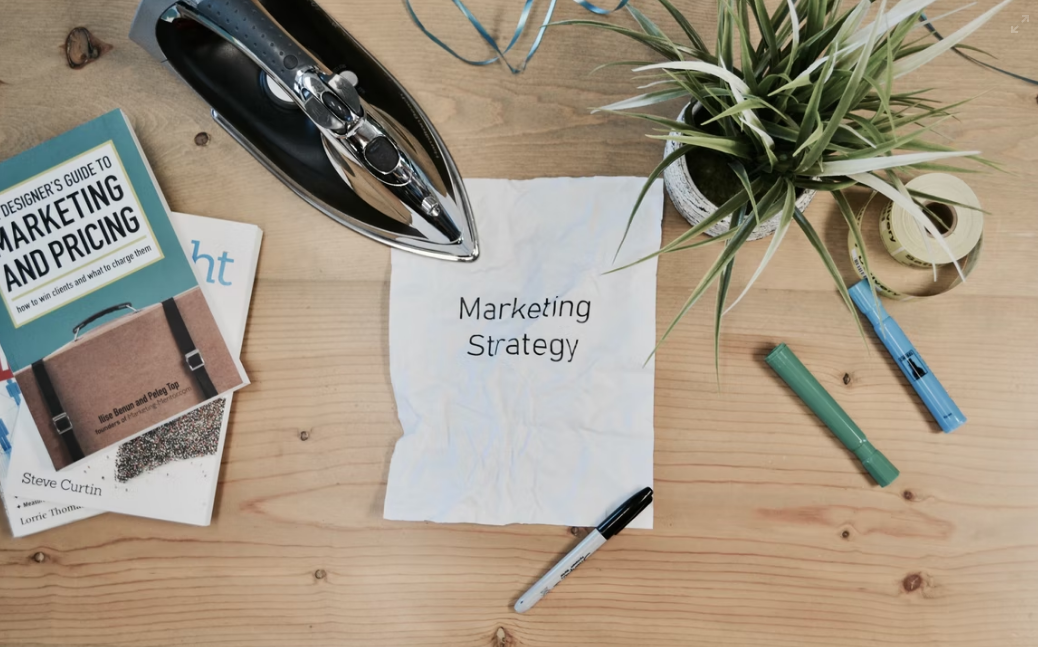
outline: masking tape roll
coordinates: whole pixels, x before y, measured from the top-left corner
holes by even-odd
[[[918,177],[907,183],[906,187],[911,190],[947,200],[955,204],[944,204],[923,197],[918,200],[944,221],[944,239],[953,254],[955,260],[960,260],[975,248],[981,237],[983,229],[983,217],[977,197],[964,181],[954,176],[941,173],[935,173]],[[934,264],[943,264],[951,262],[946,251],[927,233],[914,217],[899,205],[891,203],[883,212],[880,218],[881,237],[887,250],[894,259],[905,265],[928,269]]]
[[[953,176],[942,174],[929,174],[917,178],[905,185],[911,189],[975,207],[968,210],[962,207],[955,207],[953,229],[965,225],[963,240],[972,240],[975,228],[976,238],[972,245],[963,250],[959,247],[954,247],[949,243],[954,255],[962,251],[962,255],[958,257],[962,273],[943,289],[934,294],[916,294],[896,290],[873,273],[866,272],[862,251],[859,247],[852,231],[848,231],[848,246],[852,265],[860,277],[872,279],[879,293],[891,299],[904,300],[936,296],[955,287],[971,274],[980,259],[983,240],[982,233],[983,215],[979,210],[979,201],[966,184]],[[890,225],[881,225],[881,236],[887,249],[896,260],[910,266],[931,268],[931,263],[910,253],[900,237],[901,226],[893,228],[894,218],[890,217]],[[935,241],[927,241],[938,261],[937,265],[945,265],[949,263],[947,255]],[[954,182],[939,181],[939,185],[919,182],[933,176],[948,178]],[[922,266],[901,259],[898,254],[923,262]],[[854,216],[860,228],[862,222],[864,210]],[[890,205],[884,211],[881,222],[888,213],[895,212]],[[904,229],[914,227],[914,221],[906,223]],[[904,218],[911,219],[911,215],[903,212]],[[919,253],[928,258],[925,253],[913,247]],[[888,242],[892,236],[895,244]],[[904,212],[900,207],[896,207],[897,211]],[[919,238],[927,233],[918,234]]]

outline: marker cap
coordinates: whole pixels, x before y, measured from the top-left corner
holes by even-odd
[[[861,445],[868,442],[864,434],[860,429],[816,379],[787,345],[782,342],[766,356],[766,361],[789,386],[849,450],[854,451]]]
[[[651,487],[646,487],[633,495],[618,508],[605,520],[597,526],[597,530],[607,540],[621,531],[631,522],[652,502],[653,494]]]

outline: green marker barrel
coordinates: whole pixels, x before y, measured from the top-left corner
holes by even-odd
[[[882,453],[872,445],[861,430],[800,361],[784,342],[772,350],[765,360],[775,371],[847,448],[854,453],[868,472],[880,486],[885,487],[898,478],[899,472]]]

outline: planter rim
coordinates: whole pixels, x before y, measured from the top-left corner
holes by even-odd
[[[668,195],[675,207],[688,222],[694,226],[715,212],[718,207],[701,192],[692,179],[688,167],[687,155],[683,155],[664,170],[664,180]],[[750,235],[749,240],[756,240],[770,235],[777,229],[779,212],[762,219],[762,221]],[[717,236],[726,232],[730,229],[731,216],[727,216],[706,231],[708,235]],[[803,212],[811,202],[816,192],[806,188],[796,199],[796,206]],[[683,120],[688,109],[698,110],[701,104],[689,101],[679,113],[678,119]],[[664,155],[670,155],[681,145],[677,142],[667,140]]]

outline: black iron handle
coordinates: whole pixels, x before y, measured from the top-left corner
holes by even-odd
[[[241,46],[262,62],[264,66],[288,88],[293,88],[296,73],[300,68],[319,67],[313,57],[282,29],[280,25],[260,6],[251,0],[201,0],[196,7],[197,12],[214,23],[240,42]]]
[[[127,302],[111,306],[93,314],[73,328],[74,337],[73,341],[78,340],[78,337],[83,328],[103,317],[114,312],[125,309],[130,309],[133,313],[138,311],[128,301]]]

